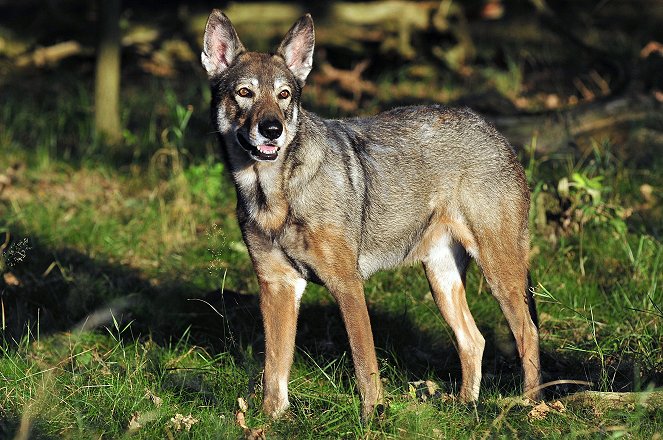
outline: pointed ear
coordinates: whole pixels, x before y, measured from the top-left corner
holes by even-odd
[[[207,72],[209,79],[223,72],[233,61],[239,54],[245,51],[244,47],[240,41],[237,34],[228,17],[219,10],[214,9],[208,19],[205,29],[203,41],[203,50],[201,54],[201,62]]]
[[[314,27],[312,18],[310,14],[306,14],[297,21],[288,32],[281,43],[277,53],[283,57],[289,69],[303,85],[312,68],[313,62],[313,55],[315,40]]]

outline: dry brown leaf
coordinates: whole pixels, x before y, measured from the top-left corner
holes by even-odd
[[[584,83],[581,78],[577,77],[572,80],[574,85],[581,94],[584,100],[589,101],[593,101],[596,97],[593,91],[588,87]]]
[[[560,106],[561,102],[560,98],[558,95],[554,94],[547,94],[545,98],[544,104],[547,109],[552,109],[557,108]]]
[[[245,429],[244,432],[244,436],[245,440],[266,440],[266,437],[263,429],[261,428],[254,428],[252,429]]]
[[[81,44],[76,41],[64,41],[48,47],[42,47],[35,49],[32,53],[19,56],[16,60],[16,65],[20,67],[25,67],[31,65],[38,67],[42,67],[46,65],[53,65],[57,63],[61,60],[69,57],[89,52],[89,50],[82,47]]]
[[[181,414],[177,413],[174,417],[170,419],[170,422],[175,431],[180,431],[184,430],[188,433],[193,425],[199,422],[199,420],[194,418],[191,414],[184,416]]]
[[[239,427],[243,429],[244,435],[244,439],[249,440],[265,440],[266,438],[263,428],[249,428],[246,423],[244,410],[242,412],[242,408],[248,409],[248,406],[242,397],[238,398],[238,403],[240,407],[240,410],[236,412],[235,417],[236,422]]]
[[[241,397],[240,397],[237,399],[239,410],[244,413],[248,411],[248,405],[245,399]]]
[[[431,397],[434,396],[437,391],[438,391],[439,387],[436,383],[430,380],[426,380],[425,383],[428,393]]]
[[[6,285],[9,286],[20,286],[21,284],[20,280],[13,274],[10,272],[6,272],[8,273],[3,274],[3,278]]]
[[[0,174],[0,193],[2,193],[2,192],[5,188],[10,186],[12,182],[11,183],[11,179],[7,176],[3,174]]]
[[[438,384],[430,380],[422,381],[424,380],[418,380],[420,381],[408,382],[408,394],[407,396],[413,399],[424,402],[430,399],[441,399],[446,402],[446,401],[453,400],[453,397],[441,391]]]
[[[651,185],[647,184],[642,184],[639,189],[641,194],[645,200],[646,202],[650,203],[654,201],[653,192],[653,188]]]
[[[560,400],[556,400],[556,401],[550,404],[550,407],[555,410],[561,413],[564,413],[566,410],[565,406],[563,404]]]
[[[549,405],[543,401],[535,406],[528,414],[528,418],[531,420],[542,420],[553,410],[559,413],[563,413],[567,410],[561,401],[557,400]]]
[[[651,54],[656,53],[663,56],[663,44],[656,41],[651,41],[645,45],[642,49],[640,53],[641,58],[648,58]]]
[[[136,412],[131,416],[131,417],[127,427],[129,432],[135,432],[139,430],[142,426],[139,422],[140,413]]]
[[[532,409],[528,414],[528,418],[531,420],[540,420],[544,419],[551,410],[551,409],[545,402],[541,402]]]
[[[248,427],[246,424],[245,420],[245,416],[244,412],[238,410],[235,416],[235,419],[238,426],[246,430]]]
[[[157,396],[148,389],[146,387],[145,392],[146,392],[144,397],[152,402],[156,407],[160,407],[161,406],[163,402],[161,398]]]

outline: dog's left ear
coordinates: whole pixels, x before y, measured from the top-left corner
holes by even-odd
[[[303,85],[312,68],[315,39],[314,27],[312,18],[310,14],[306,14],[297,21],[287,33],[278,49],[277,53],[283,57],[289,69]]]

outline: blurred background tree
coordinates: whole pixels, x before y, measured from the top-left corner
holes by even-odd
[[[98,135],[103,136],[110,144],[117,145],[122,137],[122,129],[120,119],[120,76],[121,58],[120,35],[120,0],[99,0],[99,40],[96,58],[95,81],[95,129]]]
[[[5,97],[30,98],[42,118],[22,118],[17,112],[6,111],[22,145],[37,147],[35,132],[55,120],[67,130],[58,130],[48,150],[66,157],[97,156],[123,156],[122,161],[144,161],[168,145],[175,145],[185,157],[215,154],[215,138],[209,134],[207,82],[199,65],[200,42],[206,18],[213,6],[223,9],[235,24],[245,45],[253,50],[272,50],[297,17],[311,11],[316,24],[316,50],[314,68],[304,95],[305,106],[330,117],[372,113],[398,105],[436,103],[471,106],[493,120],[517,147],[528,143],[533,133],[538,134],[538,148],[551,151],[582,145],[598,132],[616,138],[623,145],[663,145],[658,109],[663,101],[663,27],[663,3],[659,0],[626,1],[560,0],[377,1],[287,2],[132,1],[30,0],[15,2],[0,0],[0,91]],[[97,134],[116,147],[103,149]],[[186,130],[182,130],[183,115],[188,112]]]

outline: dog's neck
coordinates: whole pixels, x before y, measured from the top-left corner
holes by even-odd
[[[241,166],[233,166],[231,158],[232,173],[239,195],[243,200],[249,217],[264,231],[273,234],[281,230],[285,224],[292,205],[306,189],[306,185],[315,174],[322,163],[327,150],[327,145],[319,131],[320,119],[317,115],[301,110],[297,134],[279,158],[273,162],[246,162]]]

